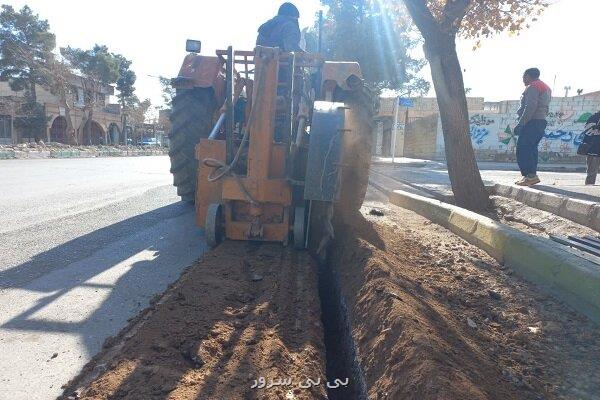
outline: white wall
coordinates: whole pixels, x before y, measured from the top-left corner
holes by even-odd
[[[540,153],[556,153],[562,156],[575,156],[585,121],[590,114],[600,111],[600,100],[580,96],[568,98],[554,98],[550,106],[550,112],[547,118],[548,124],[545,135],[539,146]],[[485,112],[471,113],[470,118],[470,131],[473,146],[476,152],[505,153],[514,153],[517,139],[513,134],[513,130],[517,122],[516,110],[519,105],[515,102],[510,102],[508,113],[501,114]],[[438,118],[438,126],[436,152],[437,157],[444,157],[444,144],[440,120]]]

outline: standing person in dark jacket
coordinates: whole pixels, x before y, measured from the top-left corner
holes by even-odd
[[[298,22],[299,16],[299,10],[291,3],[286,2],[281,5],[278,12],[278,15],[261,25],[258,31],[257,45],[269,47],[277,47],[286,52],[297,52],[302,51],[300,45],[301,35]]]
[[[547,124],[546,118],[549,110],[549,106],[551,99],[551,88],[539,79],[540,73],[539,69],[535,68],[529,68],[524,72],[523,79],[526,88],[522,95],[520,107],[517,113],[519,117],[518,123],[514,130],[518,135],[516,154],[518,164],[523,178],[515,183],[522,186],[529,186],[539,183],[540,179],[537,175],[538,153],[538,145],[544,135]]]
[[[587,174],[585,182],[586,185],[594,185],[596,181],[596,178],[600,168],[600,155],[587,155]],[[597,112],[588,118],[585,125],[585,129],[589,135],[600,135],[600,112]]]

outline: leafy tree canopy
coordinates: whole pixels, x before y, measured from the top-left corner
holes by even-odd
[[[128,99],[126,107],[130,116],[130,122],[134,124],[140,124],[144,123],[146,119],[146,115],[152,105],[150,99],[145,99],[141,102],[135,94],[132,97]]]
[[[36,102],[25,102],[20,107],[18,115],[15,119],[14,124],[16,128],[25,134],[29,138],[33,138],[37,141],[42,140],[45,136],[45,129],[49,119],[46,115],[44,107],[40,104]]]
[[[134,85],[136,81],[136,76],[135,72],[130,69],[131,61],[119,54],[115,54],[116,59],[118,60],[119,66],[119,76],[116,82],[116,87],[119,92],[118,97],[122,105],[126,105],[126,100],[130,98],[134,95],[135,89]]]
[[[61,53],[73,69],[77,71],[83,77],[95,84],[104,85],[115,84],[119,76],[119,69],[121,65],[122,57],[118,57],[108,51],[106,46],[97,44],[91,49],[87,50],[69,47],[61,48]]]
[[[411,91],[415,93],[426,93],[429,89],[429,82],[416,76],[424,65],[424,61],[411,56],[411,52],[419,42],[419,38],[413,26],[408,21],[405,10],[384,4],[380,1],[364,0],[320,0],[328,8],[323,25],[323,52],[326,57],[335,60],[358,61],[366,80],[377,88]],[[316,39],[309,37],[307,43],[313,52],[316,47]]]
[[[388,4],[392,5],[397,10],[408,7],[419,30],[433,30],[448,34],[456,34],[468,38],[481,39],[503,31],[515,33],[528,26],[540,16],[549,4],[548,0],[388,0]]]
[[[50,27],[47,20],[42,20],[27,5],[17,12],[11,5],[2,5],[0,13],[0,80],[9,82],[12,90],[18,91],[27,90],[30,100],[35,101],[35,84],[47,86],[51,78],[45,69],[41,67],[53,59],[52,51],[55,47],[55,36],[49,31]]]
[[[162,97],[164,105],[163,109],[164,108],[169,109],[172,107],[172,101],[176,93],[176,91],[173,87],[171,83],[171,79],[163,76],[158,77],[161,87]]]

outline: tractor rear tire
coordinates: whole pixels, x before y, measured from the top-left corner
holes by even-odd
[[[194,202],[196,193],[198,161],[195,156],[195,146],[203,138],[207,138],[213,126],[213,119],[217,104],[212,88],[194,88],[192,89],[178,89],[172,103],[172,112],[170,117],[172,128],[170,135],[170,146],[169,153],[171,164],[170,171],[173,175],[173,181],[177,189],[177,193],[183,201]]]

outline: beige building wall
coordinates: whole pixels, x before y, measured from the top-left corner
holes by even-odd
[[[427,116],[415,119],[407,124],[406,128],[406,132],[404,136],[404,156],[407,157],[414,158],[433,159],[436,155],[437,134],[438,114],[432,114]]]
[[[553,97],[550,106],[549,113],[546,119],[548,123],[545,133],[539,145],[539,162],[582,162],[583,158],[577,155],[577,150],[582,139],[581,135],[586,121],[593,113],[600,111],[600,98],[595,93],[569,97]],[[476,155],[479,160],[506,161],[515,159],[516,144],[519,138],[513,133],[518,119],[516,112],[520,102],[516,100],[497,102],[496,110],[492,112],[488,111],[491,107],[486,107],[486,111],[476,113],[470,112],[470,137]],[[444,141],[440,123],[438,119],[438,132],[436,158],[443,158],[445,154]]]
[[[101,91],[104,96],[104,103],[100,102],[94,108],[92,120],[101,129],[104,143],[109,143],[110,139],[108,136],[110,131],[118,131],[117,136],[122,136],[120,131],[122,122],[121,119],[120,106],[116,104],[105,104],[108,100],[110,94],[114,92],[114,88],[106,88]],[[40,86],[36,86],[36,94],[38,102],[44,106],[48,121],[46,129],[45,141],[52,141],[51,134],[53,125],[58,118],[66,116],[66,110],[61,104],[60,99],[47,90]],[[83,144],[83,135],[87,112],[83,109],[83,104],[75,101],[75,99],[68,99],[71,106],[70,113],[73,128],[73,132],[66,132],[68,142],[72,144],[76,143]],[[23,98],[24,92],[13,92],[7,82],[0,82],[0,101],[6,105],[12,103],[13,107],[8,108],[19,109],[15,104],[14,98]],[[15,143],[26,140],[28,136],[23,132],[16,132],[13,129],[13,142]],[[79,78],[73,78],[73,85],[77,84]]]
[[[600,111],[600,91],[569,97],[554,97],[551,102],[546,133],[539,146],[540,161],[580,161],[576,153],[585,121],[592,113]],[[498,160],[514,159],[516,140],[513,130],[517,120],[516,112],[519,106],[519,100],[510,100],[495,102],[485,102],[483,98],[469,97],[467,101],[470,119],[470,135],[476,155],[480,160]],[[406,108],[400,106],[396,144],[396,156],[443,159],[445,155],[444,141],[436,98],[415,98],[414,107],[408,108],[408,119],[405,114]],[[376,151],[388,148],[384,142],[392,140],[395,98],[382,98],[378,117],[378,129],[374,132],[376,147],[375,155],[382,155]]]
[[[436,97],[421,97],[419,98],[413,98],[413,107],[407,107],[399,106],[398,111],[398,125],[396,131],[395,156],[400,157],[418,153],[429,154],[435,154],[436,148],[435,139],[431,139],[430,135],[418,146],[434,146],[431,148],[415,150],[410,147],[416,143],[414,133],[410,139],[410,144],[407,143],[409,133],[408,129],[413,121],[423,118],[435,116],[436,121],[439,114],[439,110]],[[384,149],[391,145],[382,142],[388,140],[393,141],[393,137],[396,97],[387,97],[385,98],[380,98],[380,107],[379,112],[376,118],[381,122],[379,130],[374,133],[376,136],[374,141],[378,144],[377,148]],[[483,112],[484,108],[484,98],[480,97],[467,97],[467,104],[469,113],[476,113]],[[425,129],[418,124],[413,127],[420,130]],[[384,130],[389,126],[390,131]],[[391,123],[384,123],[391,119]],[[431,133],[434,137],[437,133]],[[428,118],[426,124],[431,120]]]

